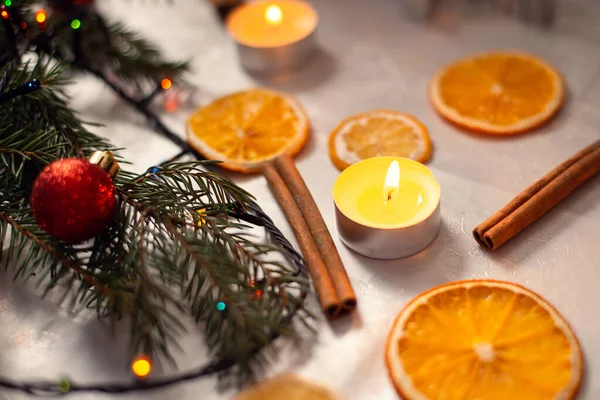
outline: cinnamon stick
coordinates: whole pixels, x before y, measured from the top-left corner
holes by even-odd
[[[337,294],[342,302],[343,306],[345,312],[350,312],[355,308],[357,303],[355,294],[344,266],[331,236],[315,202],[302,177],[296,167],[292,158],[285,154],[278,157],[274,160],[274,166],[285,183],[304,218],[316,245],[333,281]]]
[[[323,311],[329,319],[336,319],[342,312],[342,304],[336,292],[331,278],[320,256],[319,252],[299,209],[283,181],[275,169],[271,164],[267,164],[262,167],[262,172],[267,181],[272,193],[280,207],[283,211],[293,231],[313,281],[319,302]]]
[[[588,180],[600,172],[600,139],[582,150],[561,164],[523,191],[502,209],[493,215],[474,229],[473,234],[479,244],[491,250],[495,250],[542,216],[576,189]]]

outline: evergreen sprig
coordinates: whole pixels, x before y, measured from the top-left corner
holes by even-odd
[[[23,130],[23,135],[19,137],[23,140],[37,138],[37,133],[51,129],[57,130],[53,141],[40,143],[56,145],[56,157],[82,156],[84,148],[92,149],[94,148],[113,149],[107,140],[91,133],[86,126],[94,125],[81,120],[78,116],[68,105],[68,97],[63,90],[63,86],[69,82],[59,78],[66,68],[66,64],[55,64],[50,58],[41,56],[35,63],[29,61],[17,66],[12,62],[0,67],[0,74],[6,82],[3,92],[20,86],[35,79],[39,80],[46,88],[42,88],[25,96],[16,97],[5,104],[0,113],[0,127],[10,127],[11,131]]]
[[[72,312],[93,308],[100,317],[131,319],[131,353],[158,354],[173,362],[172,350],[182,329],[181,315],[188,315],[202,326],[210,352],[216,362],[233,362],[246,374],[265,360],[259,350],[277,336],[290,333],[289,318],[297,312],[304,323],[308,315],[302,308],[309,282],[289,262],[289,249],[282,247],[280,238],[271,243],[255,236],[254,221],[269,218],[261,215],[251,195],[221,175],[205,170],[210,162],[168,163],[139,174],[122,170],[115,179],[119,200],[115,219],[102,235],[85,243],[73,245],[56,241],[38,226],[28,200],[33,180],[44,166],[59,158],[87,156],[95,150],[116,150],[104,139],[95,135],[69,106],[61,74],[69,65],[105,77],[114,77],[130,87],[141,88],[166,76],[177,80],[186,69],[188,64],[166,62],[154,46],[118,24],[108,24],[93,10],[85,14],[81,30],[71,30],[59,19],[50,21],[46,30],[25,34],[15,25],[10,26],[22,52],[14,55],[8,46],[0,54],[0,96],[36,78],[43,84],[39,90],[0,103],[0,263],[14,270],[17,279],[35,279],[47,291],[62,291],[62,300]],[[13,0],[13,12],[33,26],[32,2]],[[0,30],[0,43],[10,42],[6,24]]]
[[[60,17],[49,17],[48,27],[53,30],[54,43],[59,43],[59,53],[53,55],[67,60],[75,67],[84,71],[93,70],[108,73],[115,79],[138,90],[147,88],[157,84],[165,77],[180,83],[184,83],[183,74],[189,70],[189,62],[173,62],[165,61],[160,50],[151,42],[143,38],[138,34],[128,29],[121,22],[107,22],[101,15],[91,11],[83,16],[81,28],[76,31],[65,25]]]

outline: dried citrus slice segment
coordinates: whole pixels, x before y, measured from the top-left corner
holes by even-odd
[[[308,381],[293,374],[287,374],[266,381],[248,389],[236,396],[233,400],[337,400],[340,398],[327,389],[321,386]]]
[[[399,314],[390,333],[386,349],[386,361],[390,376],[398,392],[406,400],[462,400],[466,399],[497,400],[505,399],[518,400],[572,399],[578,390],[583,372],[582,353],[576,337],[566,321],[550,304],[538,295],[523,287],[512,283],[486,280],[457,281],[436,287],[415,297]]]
[[[329,139],[329,149],[330,157],[335,166],[341,170],[345,169],[352,164],[361,160],[378,156],[396,156],[409,158],[421,162],[425,162],[429,160],[431,153],[431,142],[426,128],[415,118],[411,115],[391,110],[376,110],[350,117],[341,122],[332,132]]]
[[[223,161],[222,166],[228,169],[246,173],[258,171],[261,164],[285,153],[293,156],[300,152],[308,138],[309,130],[309,121],[300,104],[290,95],[266,89],[253,89],[224,96],[197,110],[188,120],[188,142],[206,158]]]
[[[430,83],[429,89],[430,99],[436,111],[451,122],[463,127],[488,134],[509,135],[528,131],[546,122],[559,110],[563,102],[565,89],[561,76],[555,69],[543,61],[529,54],[512,52],[493,52],[459,60],[443,68],[435,74]]]

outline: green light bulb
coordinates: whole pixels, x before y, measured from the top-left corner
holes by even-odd
[[[62,393],[67,393],[70,391],[71,387],[70,381],[66,378],[61,378],[63,379],[60,379],[57,386]]]

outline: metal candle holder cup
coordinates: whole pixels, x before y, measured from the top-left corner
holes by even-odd
[[[440,212],[441,188],[431,171],[421,163],[403,157],[374,157],[356,163],[345,169],[336,180],[333,190],[337,228],[342,242],[357,253],[374,259],[396,259],[411,256],[426,248],[438,234],[441,219]],[[386,201],[384,193],[389,189]]]
[[[437,208],[428,218],[412,226],[383,230],[363,225],[352,220],[345,216],[336,205],[335,209],[337,226],[340,238],[344,244],[357,253],[370,258],[386,260],[405,258],[420,252],[428,246],[438,234],[440,223],[440,207],[439,202]]]
[[[308,36],[296,42],[281,46],[275,47],[252,47],[236,41],[236,45],[239,59],[243,68],[252,73],[259,74],[289,73],[300,67],[314,54],[316,47],[314,36],[315,31],[312,31]]]

